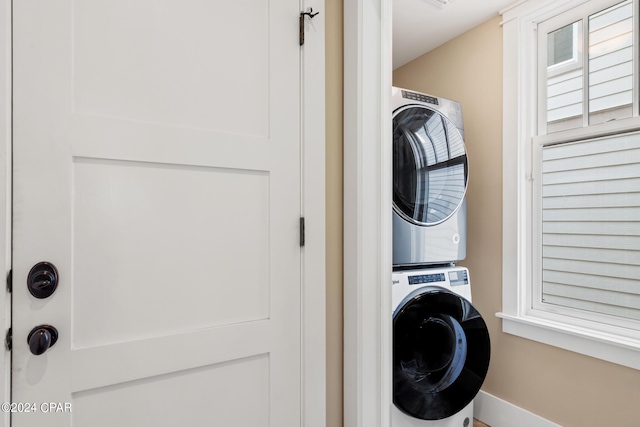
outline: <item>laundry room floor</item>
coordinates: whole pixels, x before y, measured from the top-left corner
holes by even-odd
[[[474,418],[473,427],[491,427],[481,422]]]

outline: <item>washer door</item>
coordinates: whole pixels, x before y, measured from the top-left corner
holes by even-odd
[[[437,420],[449,417],[460,411],[470,403],[479,391],[487,373],[490,356],[490,340],[486,325],[480,314],[465,298],[439,287],[424,287],[409,295],[393,315],[393,401],[398,408],[409,416],[425,420]]]
[[[466,153],[462,135],[452,122],[439,112],[426,107],[412,105],[396,110],[393,119],[393,206],[396,212],[406,220],[418,225],[428,226],[441,223],[454,214],[463,201],[467,186],[468,168]]]

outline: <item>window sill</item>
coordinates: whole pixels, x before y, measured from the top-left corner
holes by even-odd
[[[635,369],[640,370],[640,341],[616,335],[591,330],[531,316],[516,316],[500,312],[495,315],[502,319],[502,326],[503,332],[593,357]]]

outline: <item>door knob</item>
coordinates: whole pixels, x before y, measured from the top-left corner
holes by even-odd
[[[58,338],[58,332],[56,328],[50,325],[40,325],[32,329],[28,336],[27,340],[31,353],[35,355],[40,355],[47,351],[51,347],[55,344]]]
[[[55,291],[58,285],[58,272],[55,266],[48,262],[41,262],[33,266],[28,275],[27,280],[27,285],[30,292],[34,297],[41,299],[51,296]]]

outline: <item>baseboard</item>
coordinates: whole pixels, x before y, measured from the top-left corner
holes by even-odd
[[[474,417],[480,421],[492,427],[512,427],[516,426],[539,427],[561,427],[561,426],[532,413],[526,410],[481,390],[474,400]]]

